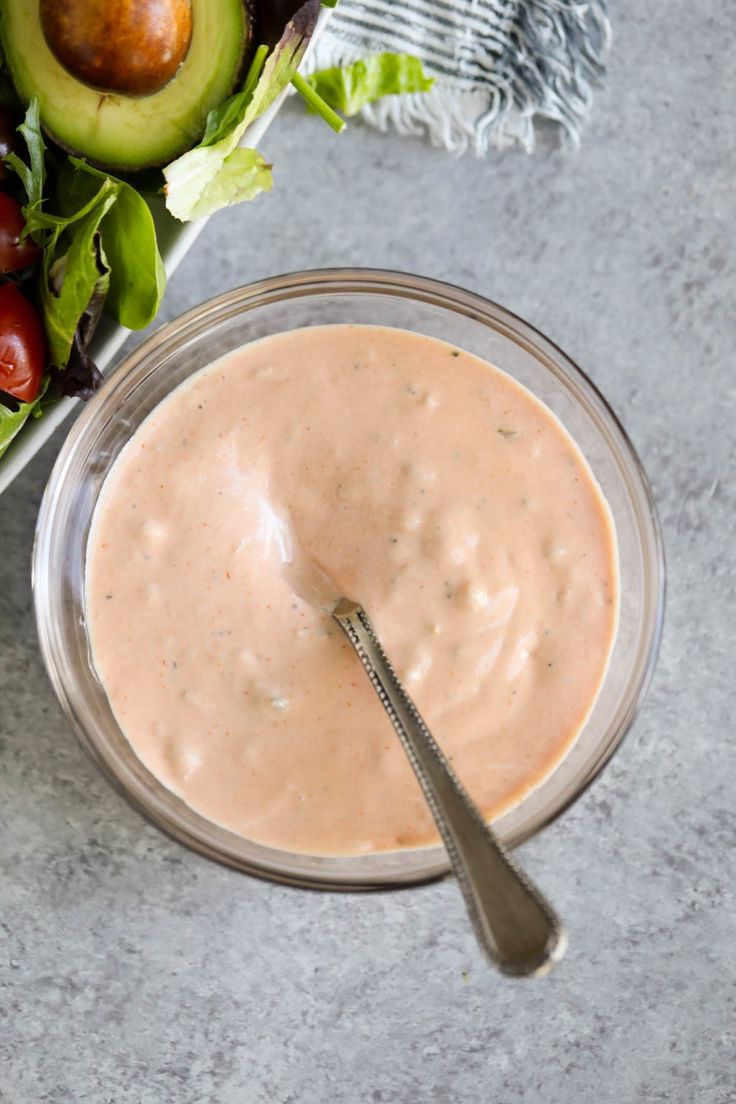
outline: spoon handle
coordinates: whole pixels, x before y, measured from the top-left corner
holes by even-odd
[[[395,673],[362,606],[343,598],[332,613],[357,653],[389,717],[416,774],[448,854],[478,940],[494,964],[506,975],[524,976],[546,973],[563,955],[566,947],[565,930],[553,909],[496,838],[469,797]]]

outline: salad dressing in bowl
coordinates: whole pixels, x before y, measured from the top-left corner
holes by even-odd
[[[495,819],[552,774],[585,723],[604,677],[616,630],[619,601],[616,540],[610,508],[578,447],[551,411],[511,377],[475,356],[431,337],[383,326],[333,325],[294,330],[243,346],[191,377],[157,406],[123,449],[105,481],[90,531],[87,566],[87,617],[93,662],[118,723],[145,768],[196,812],[232,832],[273,848],[319,855],[357,855],[434,844],[437,834],[412,772],[356,657],[329,616],[297,596],[285,575],[282,516],[288,516],[302,546],[346,594],[359,595],[408,689],[484,816]]]
[[[365,606],[414,698],[505,847],[513,847],[548,824],[584,791],[620,744],[649,685],[661,631],[664,573],[659,527],[645,476],[621,425],[589,380],[558,348],[530,325],[476,294],[422,277],[357,269],[338,269],[278,276],[222,295],[164,326],[128,357],[85,408],[63,445],[41,504],[33,562],[35,605],[41,650],[54,690],[83,745],[113,784],[158,827],[200,853],[254,875],[311,887],[365,889],[412,884],[447,872],[448,864],[392,729],[332,624],[295,594],[303,588],[284,567],[278,541],[286,521],[306,554]]]

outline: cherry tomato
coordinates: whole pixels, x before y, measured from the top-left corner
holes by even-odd
[[[38,395],[47,360],[46,339],[41,321],[35,309],[15,285],[9,283],[0,286],[0,391],[4,391],[23,402],[32,402]]]
[[[20,237],[25,225],[20,204],[12,196],[0,191],[0,274],[17,271],[37,262],[41,254],[39,247],[29,235],[21,242]]]
[[[4,164],[2,158],[10,152],[17,152],[18,142],[17,128],[18,120],[12,111],[4,106],[0,106],[0,181],[13,174]]]

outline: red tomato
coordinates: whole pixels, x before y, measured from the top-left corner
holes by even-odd
[[[21,242],[20,236],[25,226],[21,206],[13,197],[0,191],[0,274],[16,271],[35,263],[40,258],[41,250],[29,235]]]
[[[0,285],[0,391],[4,391],[23,402],[32,402],[38,395],[47,360],[46,338],[41,321],[35,309],[14,284]]]

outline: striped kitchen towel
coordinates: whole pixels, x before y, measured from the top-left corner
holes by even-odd
[[[392,125],[402,134],[427,135],[434,144],[461,154],[470,148],[481,157],[492,147],[519,144],[528,151],[534,148],[535,120],[552,120],[568,143],[578,145],[581,125],[591,109],[593,86],[601,82],[610,33],[605,0],[341,0],[312,54],[310,70],[348,63],[381,51],[404,52],[419,56],[426,71],[437,79],[429,93],[389,97],[362,110],[363,119],[385,131]]]

